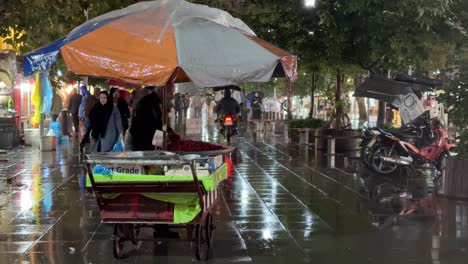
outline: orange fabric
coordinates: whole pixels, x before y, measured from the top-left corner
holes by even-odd
[[[178,67],[178,68],[174,70],[173,75],[170,77],[169,82],[170,83],[184,83],[191,82],[191,80],[186,73],[182,68]]]
[[[147,14],[141,15],[135,21],[135,16],[131,16],[112,22],[107,25],[77,39],[61,48],[62,55],[69,70],[79,75],[84,75],[104,77],[122,80],[133,83],[148,85],[162,85],[168,82],[178,65],[175,38],[172,25],[143,25],[145,19],[149,19]],[[127,32],[132,28],[139,29],[133,32]],[[130,27],[124,23],[134,23]],[[145,32],[149,35],[142,36]]]
[[[248,37],[255,42],[280,58],[280,61],[284,71],[289,79],[294,82],[297,78],[297,56],[290,53],[265,41],[257,37],[245,34],[244,35]]]

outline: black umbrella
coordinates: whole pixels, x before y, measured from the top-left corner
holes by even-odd
[[[230,86],[225,86],[215,87],[214,86],[213,91],[225,91],[223,90],[227,89],[238,91],[241,91],[241,88],[237,86],[233,85],[228,85]]]
[[[264,97],[264,93],[261,91],[255,91],[250,93],[246,96],[246,100],[252,102],[255,97],[255,93],[258,93],[258,98],[259,96],[262,100]]]

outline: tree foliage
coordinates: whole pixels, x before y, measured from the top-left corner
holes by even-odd
[[[14,45],[20,43],[24,44],[19,51],[26,52],[51,42],[66,35],[75,27],[86,21],[85,10],[89,19],[99,15],[117,9],[124,7],[139,1],[133,0],[114,0],[110,1],[94,0],[4,0],[2,5],[0,5],[0,36],[6,36],[11,35],[9,30],[14,29],[15,34],[4,41]]]
[[[323,43],[318,46],[324,47],[320,52],[327,58],[329,63],[333,65],[342,64],[350,64],[357,65],[376,74],[381,74],[383,69],[406,70],[409,66],[418,67],[425,67],[433,62],[433,67],[442,66],[437,62],[444,62],[440,58],[435,60],[433,55],[436,50],[438,56],[446,55],[451,49],[451,43],[446,42],[445,32],[450,31],[449,21],[453,20],[453,15],[450,6],[451,1],[443,0],[417,0],[413,1],[399,0],[388,1],[382,0],[355,0],[351,1],[335,0],[318,0],[317,5],[317,14],[318,21],[315,25],[314,37],[313,42]]]
[[[468,60],[465,59],[459,63],[459,66],[456,72],[454,72],[453,78],[447,82],[444,88],[445,93],[441,95],[438,99],[444,102],[445,106],[449,109],[449,117],[459,129],[460,135],[459,139],[460,139],[459,147],[460,153],[464,158],[468,158],[468,84]]]

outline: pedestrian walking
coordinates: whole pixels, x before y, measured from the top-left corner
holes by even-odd
[[[101,92],[101,88],[95,88],[92,97],[91,95],[86,98],[84,108],[83,114],[84,116],[84,124],[88,123],[90,114],[94,107],[99,101],[99,97]],[[83,153],[83,150],[86,144],[90,143],[91,138],[90,137],[90,130],[86,128],[86,125],[85,126],[85,133],[80,144],[80,153]]]
[[[120,93],[118,88],[111,88],[110,91],[110,98],[112,99],[112,103],[116,106],[119,111],[121,118],[123,130],[123,135],[125,136],[129,126],[130,111],[126,100],[120,97]]]
[[[77,93],[76,89],[72,89],[68,105],[68,111],[71,113],[74,130],[74,136],[77,137],[79,133],[79,113],[80,107],[82,100],[82,96]]]
[[[188,118],[188,110],[190,106],[190,98],[188,93],[186,93],[183,98],[183,103],[182,101],[183,107],[183,115],[185,119]]]
[[[133,151],[142,151],[155,150],[155,146],[152,144],[154,135],[157,130],[162,130],[163,126],[162,117],[162,105],[161,96],[155,91],[156,87],[146,87],[150,93],[139,101],[133,113],[127,142],[128,142],[127,146]],[[173,86],[166,86],[166,99],[171,100],[173,88]],[[168,128],[167,129],[169,136],[168,138],[179,138],[175,134],[172,129]]]
[[[50,115],[52,122],[56,122],[58,118],[59,114],[60,115],[63,108],[62,99],[59,93],[60,90],[57,88],[55,88],[52,100],[52,104],[51,108]],[[58,136],[60,135],[55,135]]]
[[[123,130],[119,110],[110,102],[108,91],[101,91],[99,97],[99,102],[94,107],[90,114],[86,127],[90,132],[92,141],[91,152],[107,152],[111,151],[119,139],[123,140]]]
[[[251,106],[252,104],[253,115],[253,119],[261,119],[262,109],[262,99],[260,98],[258,93],[255,93],[255,96],[253,100]]]
[[[202,107],[202,99],[199,95],[195,95],[190,98],[190,99],[192,107],[194,110],[194,116],[195,118],[199,118],[201,117]]]
[[[183,112],[182,99],[183,95],[179,94],[181,93],[176,93],[174,99],[174,106],[175,114],[179,121],[183,120],[182,119]]]

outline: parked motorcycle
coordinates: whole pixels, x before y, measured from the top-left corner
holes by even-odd
[[[432,143],[434,136],[432,131],[430,128],[430,117],[429,110],[422,115],[418,118],[412,122],[402,127],[398,130],[386,130],[374,127],[375,128],[369,128],[365,123],[364,128],[362,133],[363,137],[360,148],[361,154],[360,156],[363,162],[371,169],[371,159],[375,149],[379,147],[380,141],[378,142],[378,137],[385,133],[389,133],[404,139],[413,144],[417,147],[421,148],[428,145]]]
[[[432,143],[428,144],[423,137],[413,137],[405,135],[396,135],[396,133],[390,133],[378,128],[380,135],[375,137],[377,146],[372,151],[370,163],[372,169],[378,173],[384,175],[393,173],[399,166],[407,166],[411,165],[422,166],[433,166],[440,171],[443,163],[443,159],[449,155],[451,150],[455,145],[453,140],[449,140],[446,132],[443,128],[439,120],[432,120],[430,127],[435,136]],[[418,147],[418,145],[423,147]]]

